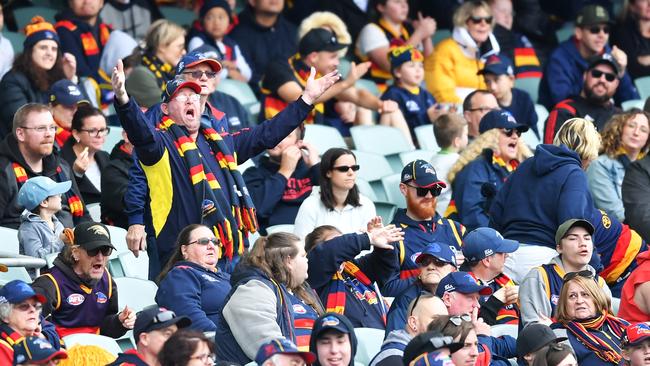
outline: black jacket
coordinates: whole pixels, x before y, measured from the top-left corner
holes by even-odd
[[[13,118],[14,114],[19,108],[28,103],[39,103],[48,104],[48,98],[47,92],[39,91],[30,81],[25,74],[11,70],[5,74],[0,82],[0,104],[3,108],[0,108],[0,138],[3,138],[12,132]]]
[[[629,225],[641,235],[646,242],[650,242],[650,155],[629,165],[626,171],[622,186],[622,195],[625,211],[626,220]]]
[[[128,224],[127,216],[124,211],[124,204],[123,200],[129,181],[128,171],[133,164],[133,159],[131,154],[126,152],[122,148],[124,141],[120,141],[113,149],[110,155],[110,160],[107,166],[103,169],[101,187],[101,213],[102,221],[111,225],[128,229]]]
[[[625,21],[617,25],[614,29],[610,40],[611,44],[617,46],[627,54],[628,60],[627,70],[633,79],[645,76],[650,76],[650,66],[645,66],[639,63],[638,56],[650,56],[650,38],[643,37],[639,29],[639,22],[630,16]]]
[[[97,203],[101,201],[101,191],[96,188],[85,174],[81,176],[74,175],[77,184],[82,195],[83,199],[86,204]],[[68,139],[68,140],[61,150],[61,157],[66,160],[72,168],[77,157],[73,149],[75,143],[74,139]],[[104,170],[109,162],[109,153],[100,150],[95,153],[94,157],[100,170],[102,178],[104,177]]]

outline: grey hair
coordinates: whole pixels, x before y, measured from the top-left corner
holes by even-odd
[[[13,310],[13,304],[12,304],[8,302],[4,302],[0,303],[0,319],[1,321],[6,323],[6,319],[8,319],[11,314]]]

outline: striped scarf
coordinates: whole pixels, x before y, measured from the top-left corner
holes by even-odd
[[[72,188],[62,196],[67,203],[70,211],[74,218],[81,217],[84,215],[84,208],[83,203],[79,196],[75,194]],[[29,178],[23,166],[16,162],[13,162],[12,165],[16,180],[19,189]],[[59,165],[56,170],[56,176],[52,177],[55,182],[64,182],[69,180]]]
[[[157,84],[163,92],[165,90],[166,82],[174,78],[174,71],[173,66],[161,60],[155,56],[149,55],[142,55],[142,64],[155,75]]]
[[[258,229],[254,205],[241,174],[237,169],[236,160],[228,147],[221,137],[214,129],[201,127],[200,131],[207,141],[221,169],[226,181],[225,185],[230,197],[230,203],[227,199],[222,187],[207,164],[203,162],[196,144],[181,127],[168,117],[164,117],[158,128],[168,131],[172,135],[179,154],[185,161],[188,168],[189,178],[193,185],[196,202],[201,204],[202,216],[201,223],[210,227],[223,243],[226,257],[231,261],[235,253],[239,255],[243,254],[245,238],[249,235]]]
[[[617,365],[621,362],[622,358],[621,354],[620,341],[624,328],[629,324],[624,320],[608,314],[607,312],[603,312],[600,316],[594,318],[586,321],[571,321],[562,323],[584,346],[591,350],[601,359],[606,362],[610,362]],[[608,330],[603,330],[603,326],[608,327],[616,338],[609,343],[592,334],[589,330],[599,331],[604,333]]]
[[[338,271],[333,275],[328,293],[326,307],[326,312],[333,312],[344,315],[346,303],[346,286],[349,286],[352,293],[359,301],[364,301],[373,306],[380,306],[382,317],[385,324],[386,318],[386,314],[385,309],[382,305],[379,297],[372,284],[372,282],[353,262],[347,261],[342,263],[342,270]],[[346,279],[349,275],[353,279]]]

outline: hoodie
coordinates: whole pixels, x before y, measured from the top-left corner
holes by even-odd
[[[354,359],[357,351],[358,343],[352,323],[343,315],[335,313],[325,313],[316,319],[312,332],[310,342],[310,352],[314,353],[317,357],[317,360],[311,366],[321,366],[317,348],[316,344],[318,339],[326,332],[330,330],[336,330],[340,332],[347,333],[349,337],[351,348],[350,360],[348,366],[354,366],[355,364]]]
[[[370,362],[369,366],[403,366],[403,356],[404,350],[413,337],[413,336],[403,329],[398,329],[390,332],[386,337],[379,352]]]
[[[21,224],[18,230],[18,237],[20,250],[20,254],[45,259],[48,254],[57,253],[61,251],[64,246],[64,244],[60,237],[64,229],[63,226],[56,216],[51,217],[54,225],[53,231],[46,221],[38,215],[25,209],[21,216]],[[31,277],[35,278],[35,269],[27,269]]]

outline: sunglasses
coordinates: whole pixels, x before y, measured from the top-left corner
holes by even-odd
[[[205,74],[208,79],[214,79],[217,75],[219,73],[212,71],[188,71],[181,73],[184,75],[189,75],[193,78],[195,79],[199,79]]]
[[[200,100],[200,95],[198,94],[191,94],[189,95],[179,95],[175,96],[174,100],[176,100],[181,103],[185,103],[189,100],[192,102],[196,102]]]
[[[563,278],[563,282],[565,283],[577,277],[581,277],[585,278],[594,279],[594,276],[592,272],[588,270],[582,270],[582,271],[566,273],[564,277]]]
[[[16,309],[22,312],[26,312],[30,310],[32,307],[37,311],[41,311],[42,309],[42,304],[40,303],[36,303],[32,305],[32,304],[28,302],[24,302],[24,303],[17,304],[13,306],[15,310]]]
[[[471,322],[471,316],[467,314],[465,314],[461,315],[451,316],[449,319],[449,323],[450,323],[456,326],[461,326],[462,322]]]
[[[512,137],[513,134],[515,134],[519,137],[521,137],[522,133],[522,131],[517,129],[504,129],[503,131],[506,136],[508,137]]]
[[[351,170],[356,172],[357,171],[360,169],[360,165],[353,165],[349,166],[342,166],[332,167],[332,170],[335,170],[339,172],[345,173],[348,172],[351,168]]]
[[[103,256],[110,256],[112,252],[113,248],[106,246],[101,246],[103,247],[96,248],[89,250],[87,250],[87,254],[91,257],[95,257],[96,256],[101,252]]]
[[[425,188],[414,186],[407,184],[405,184],[409,187],[414,188],[416,189],[416,193],[418,197],[425,197],[429,192],[433,197],[437,197],[440,196],[442,189],[443,188],[439,185],[429,188]]]
[[[604,72],[596,69],[591,69],[590,72],[591,76],[597,79],[601,78],[604,74],[606,80],[609,82],[613,82],[617,77],[615,74],[611,73]]]
[[[469,17],[468,21],[474,24],[479,24],[484,21],[485,22],[488,24],[491,24],[493,20],[493,18],[492,16],[480,17],[476,16],[473,16]]]
[[[592,26],[586,29],[592,34],[599,34],[601,31],[605,33],[605,34],[609,34],[610,32],[610,28],[608,25],[605,25],[601,26]]]
[[[153,324],[162,323],[169,321],[175,318],[176,318],[176,315],[173,311],[167,310],[159,313],[155,316],[154,317],[151,323]]]
[[[187,245],[194,244],[205,245],[209,245],[207,244],[211,243],[216,246],[219,246],[221,243],[219,239],[215,237],[216,238],[211,238],[205,237],[203,238],[198,238],[197,240],[187,243]]]
[[[445,262],[435,257],[428,255],[429,256],[425,256],[422,260],[420,260],[418,264],[423,267],[426,267],[433,263],[435,267],[443,267],[451,263]]]

